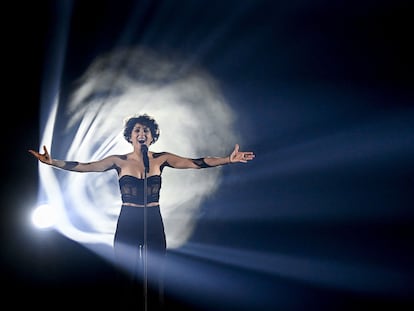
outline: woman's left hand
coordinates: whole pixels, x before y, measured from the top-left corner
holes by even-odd
[[[232,153],[231,153],[229,157],[230,163],[234,163],[239,162],[247,163],[248,161],[253,160],[255,156],[253,152],[249,151],[247,152],[239,151],[239,146],[240,145],[236,144],[234,149]]]

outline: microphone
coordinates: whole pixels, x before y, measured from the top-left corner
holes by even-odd
[[[141,151],[143,155],[143,160],[146,172],[149,173],[149,162],[148,153],[148,149],[147,145],[140,141],[141,147]]]

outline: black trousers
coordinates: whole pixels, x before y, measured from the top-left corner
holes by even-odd
[[[125,279],[126,284],[125,293],[129,295],[132,300],[140,304],[145,300],[150,304],[162,304],[163,296],[163,274],[166,249],[166,240],[163,222],[159,206],[149,207],[133,207],[123,205],[118,219],[117,226],[114,238],[114,247],[115,257],[118,266],[121,272],[121,277]]]

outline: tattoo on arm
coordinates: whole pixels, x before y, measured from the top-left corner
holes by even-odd
[[[159,153],[154,152],[153,154],[153,158],[157,158],[163,155],[167,154],[167,152],[157,152]]]
[[[64,165],[62,168],[66,170],[70,170],[77,166],[80,163],[76,161],[64,161],[65,164]]]
[[[198,159],[192,159],[192,162],[196,165],[201,168],[207,168],[211,167],[211,166],[207,164],[204,160],[204,158],[200,158]]]

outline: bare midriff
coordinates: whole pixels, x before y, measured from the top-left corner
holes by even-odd
[[[126,206],[139,207],[144,207],[146,206],[142,204],[128,203],[123,203],[122,205]],[[145,205],[148,207],[152,207],[157,206],[160,204],[157,202],[152,202]]]

